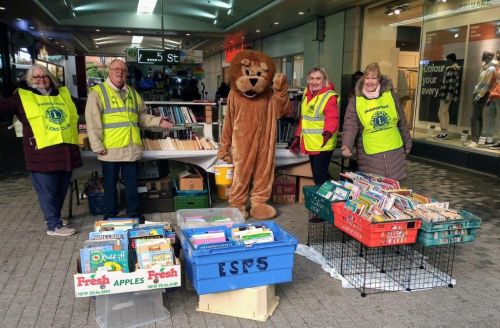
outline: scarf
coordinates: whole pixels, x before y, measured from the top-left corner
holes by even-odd
[[[375,91],[371,92],[367,91],[363,85],[363,94],[369,99],[371,99],[378,98],[380,94],[380,84],[379,84],[376,89]]]

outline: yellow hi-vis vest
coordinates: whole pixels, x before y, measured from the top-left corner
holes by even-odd
[[[19,89],[19,93],[25,113],[35,138],[37,149],[40,149],[51,146],[64,143],[71,144],[78,144],[78,131],[77,127],[78,121],[78,116],[75,104],[73,102],[70,93],[66,87],[60,87],[58,90],[59,94],[56,96],[39,95],[24,89]]]
[[[361,96],[356,96],[356,108],[357,114],[364,128],[362,135],[363,146],[366,154],[370,155],[385,152],[403,147],[402,137],[397,126],[399,117],[392,95],[390,91],[385,91],[378,99],[367,99]]]
[[[301,130],[304,143],[305,149],[309,151],[326,151],[333,150],[336,144],[337,136],[336,132],[327,142],[324,147],[321,147],[323,140],[322,134],[324,130],[325,121],[324,110],[329,99],[334,96],[338,98],[338,94],[333,91],[328,91],[312,98],[311,101],[307,102],[306,89],[303,96],[301,107]]]
[[[102,83],[91,88],[97,92],[103,105],[101,117],[103,132],[103,144],[105,148],[120,148],[128,146],[131,140],[135,145],[142,145],[142,141],[140,136],[139,121],[139,104],[138,102],[139,96],[136,91],[128,86],[128,93],[124,102],[119,94],[106,83]]]

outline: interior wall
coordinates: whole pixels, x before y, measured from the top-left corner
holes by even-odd
[[[207,96],[209,100],[214,100],[216,91],[220,84],[219,81],[222,81],[222,66],[224,60],[223,53],[218,53],[218,54],[205,58],[202,67],[205,73],[205,76],[202,80],[205,86],[205,91],[208,92]]]

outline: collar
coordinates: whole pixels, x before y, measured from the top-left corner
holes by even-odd
[[[129,90],[128,89],[128,85],[125,83],[123,87],[121,89],[115,86],[108,77],[105,82],[114,90],[118,92],[121,90],[123,90],[127,92],[127,94]]]

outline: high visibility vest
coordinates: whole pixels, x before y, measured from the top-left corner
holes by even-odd
[[[361,96],[356,96],[356,108],[357,114],[363,126],[362,140],[365,153],[370,155],[384,152],[400,148],[403,146],[402,138],[399,130],[397,126],[399,117],[392,95],[390,91],[385,91],[378,99],[367,99]]]
[[[66,87],[60,87],[58,90],[59,94],[56,96],[39,95],[24,89],[19,89],[19,93],[24,110],[28,121],[33,132],[36,143],[37,149],[40,149],[51,146],[64,143],[71,144],[78,144],[78,129],[77,131],[78,117],[76,107],[72,100],[70,93]]]
[[[113,89],[106,83],[102,83],[91,88],[97,92],[103,105],[101,117],[103,132],[102,140],[105,148],[120,148],[128,146],[131,140],[135,145],[142,145],[142,141],[140,136],[139,121],[139,105],[138,100],[140,96],[130,86],[124,102],[118,92]]]
[[[329,91],[313,97],[308,103],[306,93],[308,89],[305,89],[301,106],[301,130],[304,143],[305,149],[309,151],[326,151],[333,150],[336,144],[337,136],[336,131],[333,135],[327,142],[324,147],[321,147],[323,140],[322,134],[324,130],[325,121],[324,110],[328,101],[332,97],[338,97],[338,94],[333,91]]]

